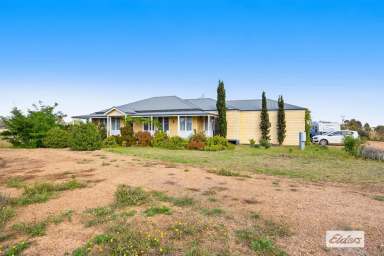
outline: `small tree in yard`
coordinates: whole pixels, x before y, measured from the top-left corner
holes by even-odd
[[[227,133],[227,129],[226,112],[226,101],[225,90],[223,81],[219,80],[219,84],[217,90],[217,101],[216,105],[218,113],[218,134],[221,136],[226,137]]]
[[[286,135],[286,124],[285,115],[284,100],[282,96],[279,96],[278,101],[278,114],[277,119],[278,117],[277,124],[277,132],[279,145],[282,145],[285,139]]]
[[[310,134],[312,122],[311,119],[311,114],[310,110],[306,109],[305,112],[305,125],[306,141],[306,145],[310,145],[311,143],[311,139]]]
[[[266,96],[264,91],[262,94],[262,108],[260,118],[261,118],[260,125],[261,135],[260,144],[264,145],[262,146],[269,144],[270,142],[270,130],[271,124],[269,120],[269,116],[267,106],[267,101]]]
[[[48,131],[53,128],[61,125],[62,119],[64,115],[60,112],[54,112],[58,104],[55,103],[53,106],[46,106],[39,102],[39,106],[33,105],[34,109],[28,110],[27,114],[23,114],[21,110],[14,108],[11,112],[11,116],[8,118],[3,118],[4,126],[5,124],[6,131],[1,134],[4,138],[15,146],[26,147],[40,147],[44,146],[43,141]]]

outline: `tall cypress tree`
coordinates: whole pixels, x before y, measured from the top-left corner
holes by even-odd
[[[224,137],[226,137],[227,133],[227,129],[226,112],[226,101],[225,90],[223,81],[219,80],[219,83],[217,89],[217,101],[216,105],[218,113],[218,134]]]
[[[306,141],[306,145],[310,145],[311,144],[311,140],[310,133],[312,122],[311,117],[311,113],[309,109],[306,109],[305,112],[305,125]]]
[[[264,143],[269,143],[270,139],[270,130],[271,124],[269,121],[269,116],[267,106],[267,100],[265,94],[265,92],[263,92],[262,95],[262,104],[261,117],[260,115],[261,120],[260,124],[261,134],[261,141]]]
[[[278,101],[278,107],[277,126],[277,133],[278,141],[279,145],[282,145],[285,139],[286,135],[286,123],[285,116],[284,101],[283,96],[279,96]]]

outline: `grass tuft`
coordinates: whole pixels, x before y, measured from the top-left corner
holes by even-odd
[[[138,187],[132,187],[124,185],[119,185],[115,193],[115,201],[116,205],[120,207],[125,206],[135,206],[140,205],[148,201],[148,193],[143,190],[142,188]]]
[[[374,199],[378,201],[384,201],[384,196],[380,195],[375,195],[377,196],[373,196],[373,200]]]
[[[30,246],[30,242],[24,241],[23,241],[11,246],[10,246],[5,250],[4,255],[5,256],[18,256],[22,254],[22,252]]]
[[[202,208],[204,209],[201,209],[201,213],[204,215],[209,216],[219,216],[223,214],[224,212],[224,210],[220,208],[214,208],[210,209],[206,208]]]
[[[17,205],[26,205],[36,203],[40,203],[45,202],[55,196],[57,192],[60,192],[66,190],[72,190],[85,187],[86,185],[74,179],[58,184],[45,182],[41,183],[36,183],[33,185],[28,186],[24,186],[24,191],[21,197],[16,200]]]
[[[6,186],[12,188],[22,188],[24,185],[23,180],[19,177],[13,177],[9,178],[6,182]]]
[[[144,211],[144,215],[147,217],[151,217],[159,214],[163,214],[170,215],[171,213],[171,209],[169,207],[163,206],[159,206],[161,207],[151,207]]]

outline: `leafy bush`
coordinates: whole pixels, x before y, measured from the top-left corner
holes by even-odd
[[[253,147],[255,146],[256,142],[254,139],[250,139],[249,142],[250,146]]]
[[[116,142],[116,144],[121,146],[123,143],[123,137],[120,135],[116,135],[118,136],[111,136],[114,137],[114,138]]]
[[[198,132],[200,133],[196,133],[190,137],[189,142],[187,145],[187,148],[190,149],[199,150],[203,150],[205,146],[207,139],[204,133]]]
[[[65,148],[69,146],[69,141],[70,137],[68,131],[62,128],[58,127],[54,127],[48,131],[43,141],[44,146],[50,148]]]
[[[204,148],[204,150],[209,151],[218,151],[227,149],[231,149],[234,147],[233,145],[229,143],[227,139],[221,136],[216,135],[207,139],[206,145]]]
[[[102,145],[102,143],[101,136],[99,131],[95,125],[91,123],[79,123],[81,124],[76,124],[71,127],[70,136],[70,146],[72,150],[87,151],[100,149]]]
[[[157,131],[152,139],[152,146],[157,147],[167,147],[168,141],[169,143],[169,138],[167,134],[165,132],[161,131]]]
[[[52,106],[45,106],[40,104],[40,106],[33,105],[35,110],[28,110],[28,112],[25,116],[19,109],[15,108],[11,111],[11,118],[2,118],[6,129],[7,130],[1,133],[5,140],[6,140],[15,146],[32,148],[39,147],[43,147],[44,145],[43,141],[48,131],[54,127],[58,126],[61,121],[63,116],[61,112],[54,113],[54,111],[57,106],[57,103]]]
[[[361,142],[359,138],[356,138],[356,139],[351,136],[346,136],[344,140],[344,150],[352,155],[357,156],[358,156],[360,152],[360,148]]]
[[[137,144],[140,146],[150,146],[151,144],[152,137],[150,133],[148,132],[138,131],[135,136],[137,140]]]
[[[103,141],[103,147],[109,148],[112,147],[116,147],[118,145],[117,140],[115,136],[110,136],[106,138]]]
[[[184,149],[188,143],[187,141],[182,138],[178,136],[172,136],[174,137],[170,137],[167,143],[164,147],[168,149],[172,149],[176,150],[180,149]]]
[[[104,123],[103,122],[99,122],[97,125],[97,127],[101,136],[101,139],[104,140],[107,136],[107,131]]]
[[[269,140],[265,139],[263,139],[261,138],[259,142],[260,146],[261,146],[267,149],[271,147],[271,144]]]
[[[121,145],[126,147],[131,146],[136,144],[136,139],[134,135],[133,128],[131,123],[127,123],[126,126],[125,126],[121,128],[120,129],[122,141]]]

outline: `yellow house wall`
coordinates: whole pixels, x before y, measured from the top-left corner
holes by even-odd
[[[169,135],[172,136],[177,136],[178,134],[178,123],[177,125],[178,120],[177,117],[169,117]]]
[[[178,118],[176,117],[169,117],[169,135],[172,136],[177,136],[178,134]],[[204,121],[203,117],[192,117],[192,126],[193,130],[196,130],[196,132],[200,132],[204,130]],[[133,128],[134,132],[142,131],[143,129],[143,125],[139,123],[135,122],[134,121]]]
[[[226,111],[227,125],[227,138],[230,140],[238,140],[240,136],[240,111],[236,110]]]
[[[248,144],[250,139],[254,139],[257,143],[259,141],[261,134],[260,127],[260,111],[227,111],[227,139],[238,140],[242,144]],[[286,117],[286,121],[287,129],[284,145],[298,145],[298,134],[305,130],[305,123],[304,119],[305,111],[303,110],[285,110]],[[269,117],[271,124],[270,133],[271,139],[271,143],[277,144],[277,111],[269,111]]]

